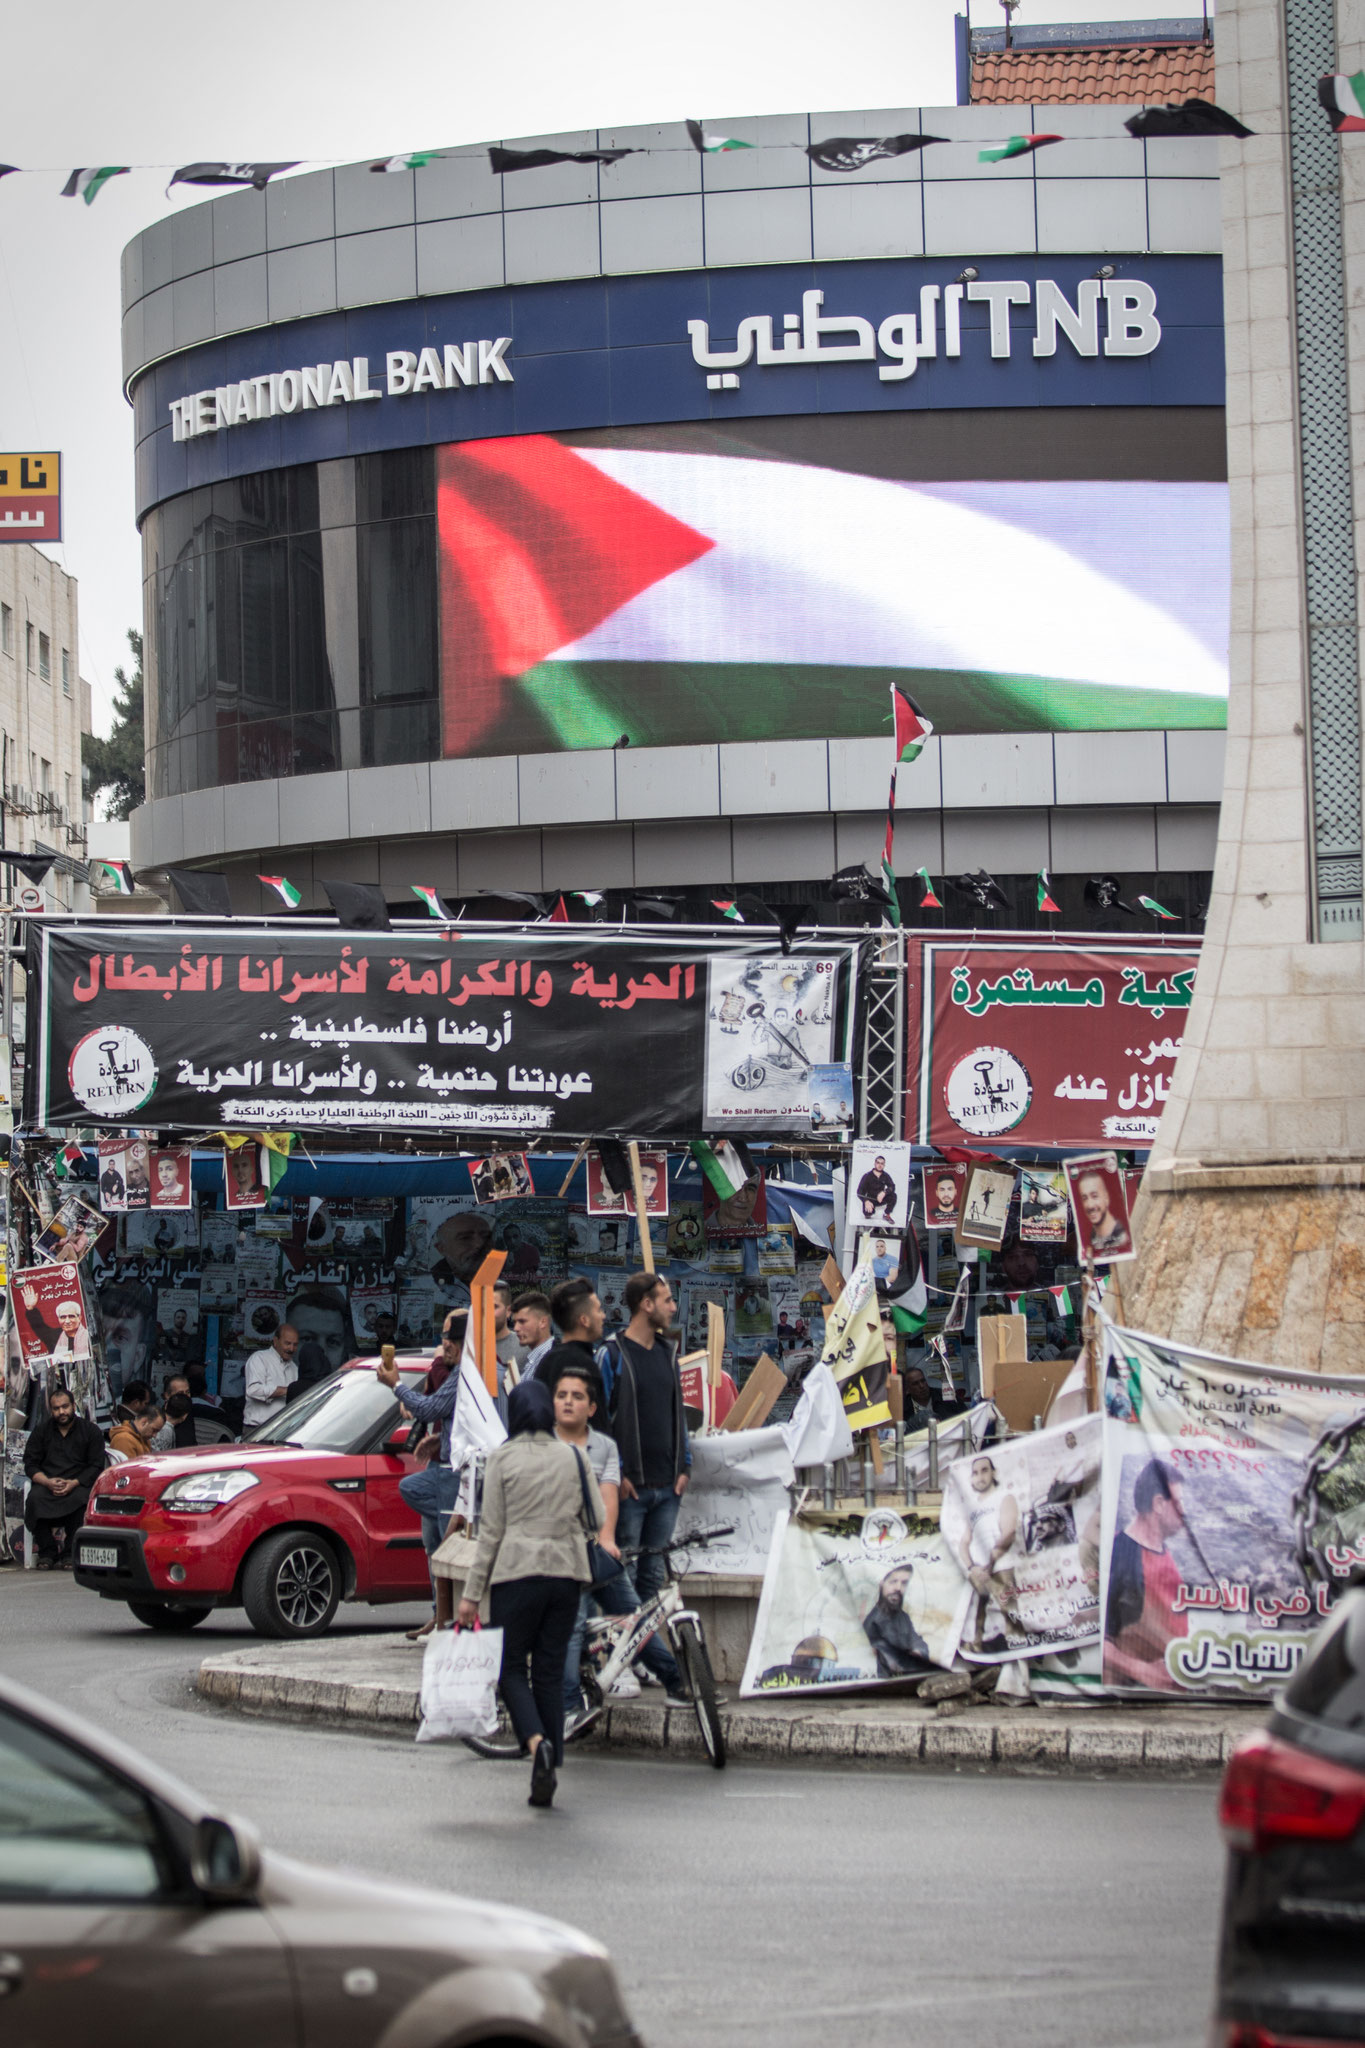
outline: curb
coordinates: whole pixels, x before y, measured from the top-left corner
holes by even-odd
[[[1100,1717],[1122,1709],[974,1709],[948,1718],[908,1706],[893,1712],[869,1707],[783,1712],[764,1705],[722,1704],[729,1754],[738,1760],[857,1761],[1043,1775],[1130,1773],[1185,1775],[1218,1773],[1236,1743],[1264,1718],[1262,1709],[1202,1716],[1200,1726],[1143,1725],[1147,1715],[1106,1722]],[[247,1714],[407,1731],[419,1720],[418,1689],[336,1677],[310,1677],[225,1656],[203,1661],[195,1685],[202,1698]],[[692,1708],[643,1700],[611,1704],[583,1746],[597,1750],[650,1751],[694,1758],[704,1753]]]

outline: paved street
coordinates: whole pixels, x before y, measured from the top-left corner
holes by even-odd
[[[236,1718],[196,1701],[190,1680],[203,1653],[254,1640],[236,1615],[212,1619],[188,1638],[159,1639],[57,1576],[0,1573],[0,1669],[88,1716],[259,1825],[269,1845],[299,1855],[484,1895],[570,1918],[609,1943],[650,2048],[812,2048],[830,2042],[902,2048],[1029,2048],[1203,2048],[1211,1981],[1220,1855],[1209,1786],[735,1765],[722,1774],[685,1763],[570,1757],[556,1811],[547,1819],[526,1808],[523,1773],[450,1748]],[[387,1631],[416,1617],[416,1609],[355,1610],[357,1629]]]

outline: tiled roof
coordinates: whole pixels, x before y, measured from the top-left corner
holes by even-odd
[[[1163,104],[1192,98],[1215,99],[1213,44],[1183,42],[1165,45],[1126,45],[1090,48],[1016,48],[972,53],[970,100],[972,104]]]

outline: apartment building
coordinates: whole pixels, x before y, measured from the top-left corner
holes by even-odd
[[[86,855],[85,806],[82,781],[81,735],[91,729],[91,690],[78,671],[78,585],[33,545],[0,545],[0,773],[4,846],[21,852],[50,852],[55,859],[46,886],[51,907],[77,908],[72,891],[84,876]]]

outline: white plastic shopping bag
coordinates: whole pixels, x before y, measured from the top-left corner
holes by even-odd
[[[428,1639],[425,1647],[421,1688],[421,1720],[416,1739],[420,1742],[494,1734],[498,1721],[496,1687],[500,1672],[503,1638],[502,1629],[473,1628],[435,1631]]]

